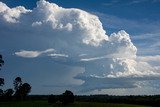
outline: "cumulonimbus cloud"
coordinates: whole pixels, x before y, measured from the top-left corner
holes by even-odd
[[[65,63],[62,60],[63,64],[69,64],[71,66],[79,66],[85,68],[85,72],[78,74],[75,78],[83,80],[85,82],[79,86],[83,90],[90,90],[108,88],[127,88],[136,87],[135,82],[144,80],[151,79],[160,75],[159,67],[151,65],[146,61],[142,60],[137,60],[137,49],[132,42],[129,34],[122,30],[117,33],[112,33],[109,37],[103,28],[102,24],[97,16],[91,14],[79,9],[71,8],[68,9],[60,7],[54,3],[50,3],[44,0],[37,1],[37,6],[32,10],[28,10],[21,6],[14,8],[10,8],[6,5],[0,1],[0,20],[3,24],[0,25],[0,28],[6,28],[10,30],[10,33],[5,31],[5,29],[1,29],[4,38],[7,38],[12,32],[12,35],[17,42],[11,44],[16,47],[17,52],[15,54],[22,57],[33,58],[43,55],[54,57],[56,56],[65,57]],[[32,50],[41,49],[46,51],[34,51]],[[49,51],[47,50],[51,48],[53,50]],[[7,41],[4,41],[3,44],[7,43]],[[54,53],[54,48],[55,49],[57,53]],[[26,49],[22,51],[18,51],[22,49]],[[19,42],[22,45],[18,45]],[[25,51],[30,49],[31,51]],[[61,63],[61,61],[58,62]]]

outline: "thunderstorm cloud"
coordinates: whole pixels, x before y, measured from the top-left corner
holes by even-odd
[[[157,58],[151,57],[147,57],[137,56],[137,49],[132,42],[129,35],[126,31],[122,30],[116,33],[112,33],[111,35],[107,35],[106,31],[104,30],[101,22],[97,16],[79,9],[73,8],[64,8],[57,5],[44,0],[37,1],[37,6],[31,10],[29,10],[22,6],[20,6],[13,8],[8,7],[5,3],[0,2],[0,27],[1,37],[0,41],[2,45],[0,48],[2,49],[4,48],[12,51],[12,55],[25,59],[30,58],[45,58],[49,58],[59,64],[66,67],[79,69],[76,75],[74,73],[74,80],[79,80],[83,81],[78,83],[77,90],[82,91],[89,91],[98,89],[119,88],[132,88],[137,87],[137,82],[142,81],[157,79],[160,74],[160,67],[151,62]]]

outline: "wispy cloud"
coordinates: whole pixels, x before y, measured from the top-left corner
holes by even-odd
[[[150,0],[132,0],[127,4],[129,5],[142,3],[149,1]]]
[[[155,32],[151,33],[147,33],[136,35],[134,35],[131,37],[133,41],[138,41],[136,42],[136,46],[137,46],[139,50],[138,49],[138,54],[143,55],[147,54],[150,55],[158,54],[159,56],[160,50],[160,42],[159,44],[160,37],[160,33],[158,32]]]
[[[112,1],[104,3],[101,5],[107,6],[111,6],[119,3],[119,0],[112,0]]]
[[[22,50],[18,52],[15,52],[15,55],[26,58],[34,58],[40,56],[44,54],[46,54],[51,53],[56,51],[53,49],[46,49],[48,50],[40,51],[32,51]]]
[[[152,0],[153,4],[154,3],[160,2],[160,0]]]
[[[50,54],[47,56],[56,57],[68,57],[68,55],[64,54],[59,54],[53,53],[55,54]]]
[[[156,33],[148,33],[137,35],[132,36],[132,39],[137,40],[141,40],[150,39],[148,40],[152,39],[155,39],[160,38],[160,33],[158,32]]]
[[[155,55],[153,56],[140,56],[137,58],[138,60],[150,62],[151,61],[156,61],[160,62],[160,55]]]
[[[127,5],[131,5],[143,3],[149,2],[150,3],[156,3],[160,2],[160,0],[132,0],[128,2]]]
[[[144,3],[159,3],[160,1],[160,0],[132,0],[126,1],[114,0],[110,0],[112,1],[107,1],[101,5],[108,7],[111,6],[125,6],[136,5]]]
[[[98,12],[94,12],[93,14],[97,14],[95,15],[99,16],[100,20],[103,22],[103,26],[107,29],[111,29],[118,30],[123,29],[129,31],[129,32],[135,30],[136,32],[143,33],[141,32],[145,33],[144,32],[150,33],[151,32],[155,32],[159,31],[160,22],[155,21],[155,22],[150,20],[144,19],[143,21],[143,19],[138,21],[136,20],[132,20],[124,18],[122,18],[115,16],[111,15]]]

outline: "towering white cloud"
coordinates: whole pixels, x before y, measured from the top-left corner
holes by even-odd
[[[15,55],[28,58],[33,58],[38,57],[42,55],[45,56],[50,57],[58,63],[66,66],[73,67],[77,66],[85,69],[85,72],[79,73],[75,77],[76,79],[80,79],[85,82],[78,86],[82,88],[78,88],[85,91],[90,90],[108,88],[131,88],[136,87],[136,82],[139,81],[156,78],[160,75],[159,66],[150,65],[143,57],[137,59],[136,52],[137,54],[137,48],[133,44],[130,38],[130,35],[123,30],[119,31],[118,33],[114,33],[108,36],[103,28],[102,24],[97,16],[91,14],[79,9],[71,8],[63,8],[53,3],[50,3],[44,0],[37,1],[37,6],[32,10],[28,10],[21,6],[13,8],[10,8],[4,4],[5,3],[0,2],[0,20],[3,24],[0,25],[1,36],[4,40],[0,40],[3,46],[0,46],[0,48],[5,49],[13,50],[12,48],[8,48],[10,44],[13,48],[14,46]],[[12,37],[12,41],[8,40]],[[61,58],[58,62],[57,58]],[[10,32],[7,32],[8,28]],[[62,57],[66,57],[63,60]],[[45,51],[38,51],[43,50]]]
[[[10,8],[5,4],[1,2],[0,3],[0,14],[4,19],[5,20],[8,22],[14,23],[18,22],[18,20],[21,14],[24,14],[28,12],[32,12],[29,10],[28,10],[21,6],[15,7],[17,8],[11,8],[13,9]]]

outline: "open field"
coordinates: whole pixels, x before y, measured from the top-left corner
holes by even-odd
[[[151,107],[149,106],[134,105],[126,104],[119,104],[103,103],[98,103],[82,102],[76,102],[73,104],[66,105],[58,104],[53,104],[51,105],[46,102],[48,101],[25,101],[23,102],[6,102],[0,103],[0,107],[65,107],[63,106],[68,107]]]

